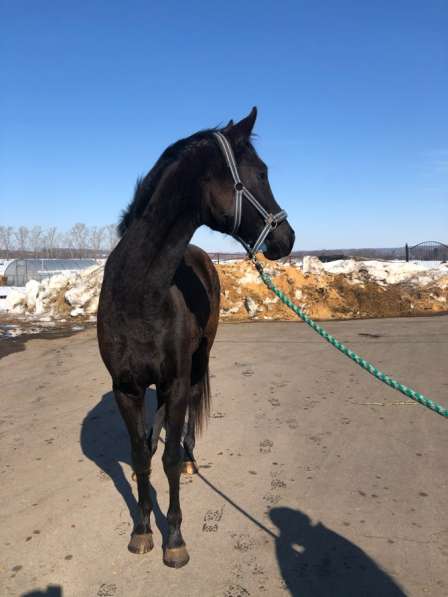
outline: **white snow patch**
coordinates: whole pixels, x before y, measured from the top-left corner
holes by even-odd
[[[259,309],[258,305],[257,304],[251,297],[247,296],[244,301],[244,305],[250,317],[256,316],[255,315]]]
[[[241,285],[244,286],[248,284],[260,284],[261,282],[258,272],[249,270],[245,272],[238,282],[240,286]]]
[[[233,307],[222,308],[221,310],[222,314],[226,315],[227,314],[232,314],[236,313],[240,310],[243,305],[243,303],[242,301],[238,301]]]
[[[272,298],[270,297],[265,298],[262,302],[266,305],[273,304],[277,303],[279,301],[279,297],[278,297],[274,295]]]
[[[421,286],[436,284],[443,277],[448,275],[448,263],[389,261],[379,261],[375,260],[357,261],[353,259],[339,260],[323,263],[315,256],[304,256],[302,269],[305,274],[310,273],[318,275],[325,273],[330,274],[342,274],[358,283],[364,281],[366,277],[382,285],[405,283]],[[447,283],[442,284],[445,288]]]

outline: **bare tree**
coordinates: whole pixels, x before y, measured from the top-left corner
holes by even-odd
[[[34,226],[30,231],[30,239],[29,243],[32,251],[34,252],[34,256],[37,257],[39,252],[42,249],[43,233],[41,226]]]
[[[14,231],[13,227],[9,226],[0,226],[0,245],[2,249],[6,251],[6,259],[9,259],[10,255],[10,251],[14,248],[14,237],[13,235]]]
[[[69,234],[70,238],[70,243],[73,248],[76,249],[78,257],[84,257],[88,244],[88,230],[87,226],[83,223],[76,223],[71,229]]]
[[[97,257],[101,249],[104,237],[105,237],[105,231],[104,227],[98,227],[94,226],[89,231],[89,248],[95,251]]]
[[[108,251],[112,251],[116,244],[117,244],[118,238],[117,230],[116,225],[112,224],[110,224],[104,227],[105,233],[105,247]]]
[[[44,236],[44,241],[48,257],[50,258],[54,257],[54,251],[58,234],[56,227],[50,227],[45,230]]]
[[[18,250],[23,253],[27,252],[30,233],[28,228],[24,226],[20,226],[17,230],[14,231],[14,235],[16,239],[17,245]]]

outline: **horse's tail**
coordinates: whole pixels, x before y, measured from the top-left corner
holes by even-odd
[[[194,386],[189,407],[190,412],[189,416],[193,417],[195,433],[200,434],[202,431],[206,422],[210,415],[211,394],[210,390],[209,367],[208,359],[207,340],[204,339],[198,350],[193,357],[192,378],[192,383]]]
[[[191,406],[191,413],[194,419],[195,434],[199,434],[203,431],[204,427],[207,422],[210,415],[211,394],[210,389],[209,371],[208,366],[202,380],[199,384],[198,390],[193,397],[193,403]]]

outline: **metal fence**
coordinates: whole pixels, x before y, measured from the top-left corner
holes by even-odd
[[[5,285],[12,286],[24,286],[28,281],[33,280],[41,281],[43,279],[59,273],[71,271],[78,271],[96,264],[98,262],[93,259],[17,259],[6,262],[6,266],[1,273]]]
[[[410,246],[406,243],[405,248],[405,257],[406,261],[420,261],[443,262],[448,261],[448,247],[446,244],[436,241],[426,241]]]

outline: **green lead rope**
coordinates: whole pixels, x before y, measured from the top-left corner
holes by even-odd
[[[257,269],[262,280],[267,287],[278,296],[278,298],[323,338],[345,355],[351,359],[372,375],[384,383],[438,414],[444,417],[448,418],[448,410],[441,405],[418,392],[402,384],[379,370],[372,364],[364,359],[340,342],[310,318],[281,291],[274,284],[269,275],[265,273],[262,264],[253,256],[252,261]]]

